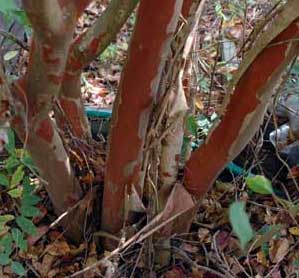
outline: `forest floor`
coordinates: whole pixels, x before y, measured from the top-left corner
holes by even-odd
[[[42,198],[38,206],[43,214],[33,219],[38,231],[38,236],[29,238],[29,249],[25,252],[18,252],[15,259],[23,263],[27,270],[26,277],[66,277],[98,262],[98,266],[83,273],[80,277],[109,277],[109,270],[115,273],[110,277],[154,277],[177,278],[190,277],[194,278],[241,277],[299,277],[299,253],[298,242],[299,236],[298,211],[296,201],[299,197],[299,189],[296,184],[296,179],[299,175],[298,167],[287,170],[277,157],[276,151],[266,142],[260,143],[267,131],[268,125],[261,128],[261,135],[257,135],[237,160],[238,165],[245,171],[240,174],[232,174],[228,168],[220,175],[212,189],[201,202],[198,212],[194,220],[190,233],[174,235],[171,239],[172,253],[171,262],[166,266],[149,266],[145,256],[142,252],[146,245],[140,244],[110,258],[110,252],[96,248],[96,239],[87,240],[79,246],[72,245],[63,235],[63,231],[53,223],[56,219],[47,195],[42,188],[36,192]],[[204,139],[207,130],[212,123],[212,115],[219,111],[231,74],[235,71],[241,58],[242,43],[246,40],[250,32],[271,7],[267,0],[262,1],[249,1],[245,16],[239,1],[232,1],[220,9],[212,0],[201,22],[193,52],[194,74],[193,89],[197,91],[196,102],[196,112],[200,117],[200,139]],[[135,19],[133,14],[116,39],[100,57],[86,68],[82,78],[82,92],[86,104],[99,108],[111,108],[116,94]],[[254,237],[248,246],[242,250],[238,238],[232,229],[229,214],[230,205],[237,199],[245,202],[247,215],[254,232]],[[251,171],[260,175],[267,175],[277,195],[258,194],[249,189],[246,183],[246,179]],[[78,32],[83,32],[102,12],[109,1],[96,1],[85,13],[78,25]],[[218,63],[214,61],[222,61],[221,41],[227,41],[234,44],[236,58],[232,62]],[[14,277],[12,270],[6,266],[0,267],[0,277],[7,278]],[[0,214],[10,211],[12,204],[2,201],[0,205]],[[18,65],[26,60],[25,54],[18,59]],[[228,14],[232,17],[229,21],[224,20]],[[12,71],[17,71],[19,67],[12,67]],[[211,33],[211,25],[216,26]]]

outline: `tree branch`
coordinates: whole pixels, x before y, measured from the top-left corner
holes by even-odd
[[[73,44],[71,53],[69,59],[68,58],[67,74],[80,70],[101,54],[116,36],[120,29],[124,24],[133,11],[139,1],[140,0],[112,0],[111,2],[104,12],[88,30],[88,31],[77,38]]]
[[[292,39],[298,39],[299,35],[299,29],[298,22],[294,22],[299,16],[299,2],[292,0],[287,3],[282,11],[277,16],[268,28],[257,40],[254,47],[250,50],[237,73],[232,88],[235,87],[234,92],[230,100],[226,100],[227,105],[221,122],[216,126],[207,139],[204,145],[193,153],[185,168],[185,184],[188,191],[198,197],[201,197],[208,190],[227,163],[234,159],[250,140],[257,130],[263,118],[265,110],[268,104],[276,85],[284,71],[290,62],[298,52],[298,43],[292,43]],[[285,43],[275,44],[277,42],[283,42]]]

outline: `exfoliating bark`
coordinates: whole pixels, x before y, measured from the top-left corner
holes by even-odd
[[[259,127],[261,123],[268,104],[282,75],[292,59],[297,55],[298,49],[297,41],[299,37],[299,25],[297,19],[299,15],[299,1],[289,1],[270,24],[267,28],[258,38],[256,42],[244,59],[235,77],[232,96],[226,100],[227,105],[219,123],[214,128],[202,146],[192,154],[190,160],[187,162],[185,170],[185,185],[188,191],[197,197],[202,197],[208,190],[224,167],[239,154],[253,136]]]
[[[122,228],[124,220],[124,210],[126,195],[131,193],[131,187],[134,185],[139,192],[138,184],[140,172],[144,142],[150,114],[157,94],[161,78],[162,70],[169,53],[172,36],[176,28],[182,5],[182,0],[168,0],[162,1],[156,0],[150,1],[142,0],[140,4],[138,12],[137,19],[128,55],[128,59],[124,69],[117,98],[114,105],[109,146],[108,159],[106,169],[104,193],[102,217],[102,228],[111,233],[116,233]]]

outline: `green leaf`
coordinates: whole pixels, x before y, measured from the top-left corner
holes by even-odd
[[[11,185],[9,186],[13,187],[17,185],[23,180],[25,172],[24,174],[24,172],[23,165],[20,165],[16,170],[13,175],[11,179]]]
[[[15,228],[13,228],[12,231],[12,237],[15,242],[18,242],[20,238],[23,238],[23,234],[22,233],[19,229]]]
[[[24,239],[24,235],[19,229],[15,228],[13,229],[12,230],[12,237],[14,241],[15,242],[17,247],[22,251],[27,251],[28,247],[27,240]]]
[[[10,258],[8,254],[4,253],[0,253],[0,265],[4,266],[9,264],[10,262]]]
[[[229,216],[230,222],[234,231],[238,237],[240,241],[241,247],[243,251],[247,244],[252,238],[254,234],[253,230],[250,224],[248,215],[245,211],[245,203],[243,202],[235,202],[230,206],[229,211]]]
[[[6,150],[11,154],[14,154],[15,152],[15,136],[14,132],[10,127],[7,131],[8,139],[8,143],[6,144],[5,145]],[[1,3],[1,0],[0,1]]]
[[[21,10],[17,9],[19,10],[12,10],[11,12],[15,17],[18,22],[22,25],[26,27],[27,25],[27,27],[31,26],[30,22],[27,16],[25,11]]]
[[[32,159],[29,155],[27,155],[23,157],[22,160],[21,160],[24,165],[30,168],[31,167],[35,167],[35,165]]]
[[[1,173],[0,174],[0,185],[3,186],[8,187],[9,185],[9,180],[7,176]]]
[[[26,273],[26,271],[22,264],[21,264],[18,262],[13,261],[11,264],[11,268],[14,273],[20,276],[24,276]]]
[[[11,234],[8,234],[4,236],[0,241],[0,246],[2,250],[5,254],[10,255],[12,252],[12,238]]]
[[[31,182],[29,176],[25,176],[23,180],[23,190],[24,196],[31,195],[34,189],[34,186],[31,185]]]
[[[8,158],[5,162],[5,168],[8,169],[12,169],[20,165],[20,161],[15,157],[12,156]]]
[[[17,188],[13,189],[7,192],[12,198],[20,198],[22,196],[23,192],[22,188]]]
[[[0,0],[0,12],[4,12],[3,13],[12,11],[18,9],[14,1],[15,0]]]
[[[4,61],[8,61],[13,59],[14,58],[18,55],[19,51],[15,50],[10,51],[6,52],[4,56],[3,57]]]
[[[271,182],[266,177],[259,175],[255,175],[257,176],[251,176],[245,179],[248,186],[253,192],[265,195],[272,194],[273,194],[273,190]]]
[[[16,221],[18,225],[21,229],[23,231],[30,235],[34,235],[33,236],[37,234],[37,230],[35,225],[34,225],[32,221],[22,216],[20,216],[16,218]]]
[[[41,215],[41,213],[39,209],[33,206],[26,205],[22,205],[20,209],[20,213],[25,217],[35,217]]]
[[[198,127],[197,121],[195,117],[196,116],[191,116],[187,118],[186,126],[188,131],[194,136],[196,136],[197,135]]]
[[[1,215],[0,218],[0,224],[5,224],[10,221],[14,220],[16,218],[12,215],[8,214],[4,215]]]
[[[28,195],[27,194],[23,196],[22,201],[22,205],[33,206],[40,202],[41,199],[38,196],[34,195],[30,195],[32,194]]]

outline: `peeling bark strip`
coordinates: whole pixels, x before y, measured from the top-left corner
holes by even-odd
[[[286,67],[298,52],[298,42],[292,43],[292,39],[299,39],[299,25],[296,21],[292,23],[274,39],[270,41],[265,41],[271,34],[274,35],[281,25],[275,25],[275,20],[272,26],[267,32],[266,35],[259,38],[256,45],[268,45],[268,48],[255,48],[248,54],[251,64],[245,59],[244,65],[248,65],[245,69],[241,66],[242,75],[240,75],[233,94],[227,107],[222,121],[215,128],[205,143],[200,149],[193,153],[190,159],[187,163],[185,173],[185,185],[188,191],[198,197],[203,196],[212,184],[217,176],[223,169],[228,162],[235,158],[256,132],[262,120],[274,88]],[[279,14],[279,20],[283,18]]]
[[[148,124],[149,117],[154,100],[158,89],[163,67],[170,50],[170,42],[176,27],[181,10],[182,0],[151,0],[153,1],[142,0],[139,8],[137,20],[130,47],[128,60],[124,69],[119,91],[114,109],[107,166],[105,180],[103,207],[105,208],[102,215],[102,228],[107,231],[113,233],[117,232],[123,227],[125,189],[126,186],[130,186],[138,181],[140,172],[140,167],[145,134]]]
[[[164,140],[161,152],[160,164],[159,171],[162,189],[164,186],[168,187],[174,185],[177,179],[180,157],[183,144],[184,132],[184,121],[188,108],[185,93],[183,87],[183,79],[186,62],[191,50],[193,43],[195,31],[204,8],[205,0],[198,1],[198,0],[184,1],[182,9],[183,15],[186,19],[186,23],[176,36],[176,40],[173,42],[172,49],[174,50],[173,56],[178,58],[170,65],[172,68],[172,74],[166,82],[170,87],[174,89],[172,93],[172,99],[168,105],[169,107],[169,114],[166,119],[167,127],[171,127],[171,130]]]
[[[103,13],[87,32],[83,34],[78,38],[75,41],[72,48],[72,52],[69,58],[73,61],[68,65],[68,70],[72,70],[76,71],[76,65],[75,61],[80,61],[81,68],[88,64],[98,56],[111,42],[116,36],[120,29],[126,21],[133,11],[139,1],[140,0],[112,0],[109,5]],[[71,67],[72,65],[75,66],[73,69]]]

